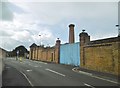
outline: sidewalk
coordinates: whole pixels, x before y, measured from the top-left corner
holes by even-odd
[[[75,70],[74,71],[87,75],[92,76],[92,77],[104,80],[112,82],[118,84],[120,87],[120,78],[119,77],[112,74],[99,72],[91,70],[85,69],[86,68],[77,67],[73,69]]]

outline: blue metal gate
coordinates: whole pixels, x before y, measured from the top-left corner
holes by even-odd
[[[62,64],[66,64],[76,66],[80,66],[80,50],[79,41],[78,43],[70,44],[62,44],[60,47],[60,63]]]

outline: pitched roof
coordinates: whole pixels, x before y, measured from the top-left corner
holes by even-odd
[[[34,42],[30,47],[31,48],[32,47],[36,47],[37,46]]]

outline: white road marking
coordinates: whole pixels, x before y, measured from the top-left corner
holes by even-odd
[[[84,85],[92,88],[96,88],[86,83],[84,83]]]
[[[74,68],[71,70],[75,72],[75,69],[77,68]]]
[[[31,86],[34,86],[31,81],[30,81],[26,75],[27,74],[25,74],[21,71],[20,70],[21,75],[22,73],[23,75],[27,80]]]
[[[30,64],[28,65],[32,66],[34,65]]]
[[[92,75],[93,74],[89,73],[83,71],[79,71],[80,73],[88,75]]]
[[[95,76],[91,73],[83,72],[84,71],[79,71],[79,72],[92,77],[103,80],[117,84],[120,84],[120,83],[107,79],[101,78],[102,77]],[[75,72],[78,72],[74,70],[76,69],[76,68],[71,69]]]
[[[44,62],[42,62],[38,61],[40,62],[38,63],[48,64]]]
[[[27,63],[32,63],[33,62],[37,63],[48,64],[46,63],[41,61],[37,61],[29,60],[31,61]]]
[[[9,68],[11,67],[7,67],[5,68]]]
[[[92,77],[103,80],[110,82],[117,84],[120,84],[120,83],[107,79],[102,78],[97,76],[90,76]]]
[[[86,74],[86,75],[90,75],[91,77],[92,74],[87,72],[81,71],[79,71],[79,73]],[[71,69],[74,71],[75,71],[76,68]]]
[[[57,74],[65,77],[65,75],[55,71],[50,69],[44,69],[46,70]]]
[[[43,66],[38,66],[41,67]]]
[[[41,66],[37,65],[39,66],[35,65],[34,67],[43,67]],[[29,63],[28,65],[33,66],[33,65]]]
[[[35,66],[33,67],[37,67],[39,66]]]
[[[25,70],[28,72],[33,71],[31,70]]]

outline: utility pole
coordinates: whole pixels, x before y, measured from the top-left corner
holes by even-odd
[[[39,35],[40,37],[40,47],[41,45],[41,35]]]

